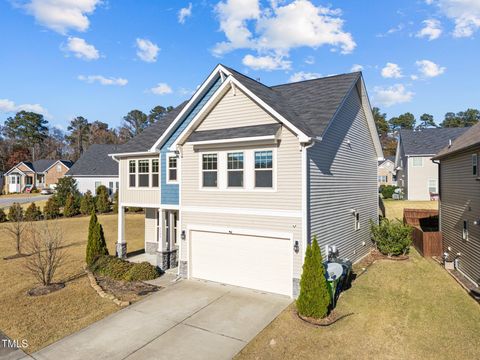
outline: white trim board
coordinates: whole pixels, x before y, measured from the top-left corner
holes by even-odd
[[[302,218],[302,211],[288,210],[267,209],[243,208],[217,207],[197,206],[182,206],[181,209],[182,212],[212,213],[228,214],[245,215],[262,216],[283,217],[298,218]]]

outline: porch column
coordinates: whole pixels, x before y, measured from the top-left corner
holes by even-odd
[[[120,205],[119,204],[118,213],[118,237],[116,247],[116,253],[117,257],[122,258],[126,258],[127,252],[127,246],[125,236],[125,207]]]
[[[158,226],[158,237],[157,260],[157,266],[161,268],[164,271],[169,269],[169,257],[167,237],[167,233],[166,212],[165,210],[159,209]]]

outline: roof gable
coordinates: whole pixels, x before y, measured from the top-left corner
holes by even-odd
[[[461,151],[466,150],[472,147],[480,146],[480,123],[478,123],[470,128],[461,135],[454,140],[451,146],[448,145],[439,151],[435,158],[437,159],[442,158]]]

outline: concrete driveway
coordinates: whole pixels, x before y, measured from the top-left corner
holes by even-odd
[[[236,354],[283,310],[290,304],[291,299],[277,295],[263,293],[252,290],[214,283],[192,280],[183,280],[149,296],[145,299],[102,320],[33,354],[34,359],[172,359],[230,359]]]
[[[4,208],[9,207],[14,203],[16,202],[21,204],[44,200],[46,200],[52,195],[36,195],[32,194],[31,196],[7,197],[1,197],[0,195],[0,208]]]

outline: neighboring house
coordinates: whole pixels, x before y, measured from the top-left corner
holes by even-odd
[[[378,186],[385,185],[397,185],[396,179],[395,170],[395,157],[388,157],[383,160],[378,161]]]
[[[66,160],[47,160],[43,159],[32,162],[21,162],[13,167],[4,174],[5,184],[4,188],[6,193],[18,193],[32,190],[33,189],[53,188],[59,179],[63,177],[73,164],[73,162]]]
[[[316,235],[325,257],[327,246],[336,246],[341,257],[356,261],[368,253],[370,241],[369,222],[378,220],[377,163],[383,156],[361,72],[269,87],[219,64],[191,98],[128,143],[114,157],[120,165],[119,220],[117,254],[125,257],[126,247],[124,209],[128,206],[146,207],[145,231],[146,251],[157,254],[159,265],[165,269],[178,266],[179,276],[203,279],[297,297],[306,244]]]
[[[96,194],[96,190],[100,185],[104,185],[109,189],[109,193],[112,194],[119,189],[118,170],[118,163],[109,156],[108,155],[117,151],[120,145],[100,144],[94,144],[88,148],[66,174],[66,176],[71,176],[76,180],[79,191],[83,194],[89,191],[94,195]]]
[[[480,166],[479,158],[480,154],[480,124],[477,124],[455,140],[452,145],[443,149],[434,157],[434,161],[439,162],[440,186],[440,229],[442,233],[444,250],[448,255],[449,261],[458,258],[457,264],[460,271],[478,285],[480,285]]]
[[[431,158],[452,141],[465,132],[467,128],[429,128],[420,130],[400,130],[395,161],[397,184],[403,191],[404,199],[411,200],[430,200],[438,198],[438,170],[437,165],[431,161]]]

